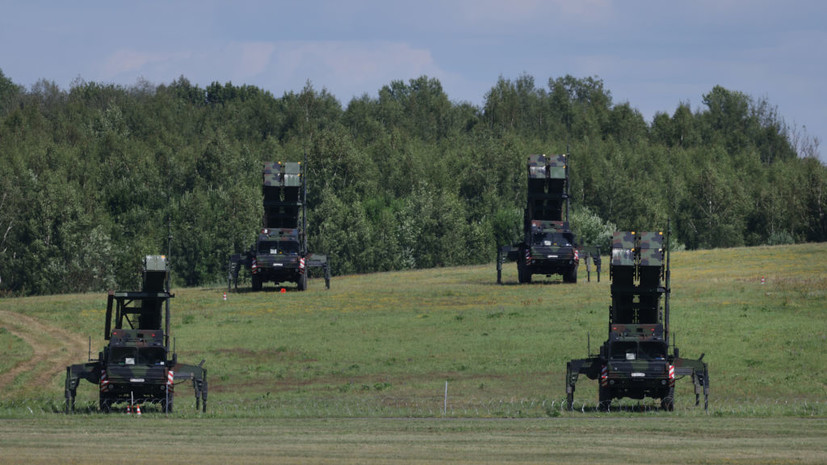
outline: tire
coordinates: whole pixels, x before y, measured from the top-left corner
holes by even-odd
[[[261,291],[262,287],[262,282],[261,277],[257,275],[253,275],[251,279],[252,281],[252,290],[255,291]]]
[[[518,263],[518,281],[522,284],[527,283],[531,283],[531,274],[527,266],[522,261]]]
[[[298,280],[297,285],[299,291],[303,291],[307,289],[307,276],[306,272],[301,274]]]
[[[577,281],[577,267],[574,267],[567,271],[563,274],[563,282],[568,283],[576,283]]]
[[[607,412],[610,411],[611,404],[612,400],[611,394],[608,388],[601,387],[599,389],[599,397],[598,410]]]

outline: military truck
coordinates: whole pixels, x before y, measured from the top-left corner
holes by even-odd
[[[548,156],[535,154],[528,157],[528,175],[527,204],[524,214],[524,240],[517,244],[498,247],[497,268],[497,282],[502,283],[502,266],[505,260],[516,261],[518,269],[518,282],[523,283],[530,283],[534,274],[550,275],[561,274],[564,282],[576,283],[579,260],[579,252],[575,236],[569,226],[568,163],[566,154]]]
[[[298,290],[303,291],[307,288],[307,280],[310,268],[322,268],[325,279],[326,287],[330,288],[330,274],[326,255],[309,253],[307,249],[306,224],[306,188],[303,166],[300,162],[265,162],[263,166],[263,177],[262,184],[264,211],[263,225],[258,234],[256,242],[246,252],[230,255],[228,267],[228,289],[238,288],[238,275],[242,268],[249,270],[253,291],[260,291],[266,282],[280,283],[285,282],[296,283]]]
[[[590,354],[588,358],[571,360],[567,365],[566,382],[567,406],[572,409],[576,382],[580,374],[584,374],[590,379],[599,380],[598,395],[598,407],[602,410],[609,410],[612,400],[625,397],[639,399],[647,397],[659,399],[661,408],[670,411],[674,409],[675,377],[690,375],[694,383],[697,406],[701,389],[704,395],[706,409],[708,405],[708,366],[701,359],[693,360],[680,358],[678,348],[669,344],[669,320],[670,276],[668,238],[665,246],[663,232],[630,232],[614,232],[612,244],[610,270],[612,302],[609,311],[608,338],[595,356]]]
[[[145,256],[144,262],[142,291],[109,291],[107,299],[104,338],[110,342],[98,355],[97,359],[89,358],[88,363],[72,365],[66,368],[65,393],[66,413],[74,411],[77,387],[82,378],[99,387],[99,406],[101,411],[110,412],[114,404],[126,402],[129,408],[144,403],[158,404],[165,413],[172,413],[175,385],[191,380],[195,393],[196,407],[206,411],[208,386],[203,361],[197,366],[179,363],[174,349],[170,350],[170,300],[175,296],[169,292],[169,271],[166,256]]]

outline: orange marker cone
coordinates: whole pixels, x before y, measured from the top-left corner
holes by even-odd
[[[280,293],[286,293],[286,289],[285,288],[281,288]]]
[[[142,414],[140,406],[141,405],[137,405],[136,410],[136,415],[140,416]]]
[[[223,300],[226,301],[227,301],[227,294],[225,291],[223,294]]]
[[[126,414],[128,414],[128,415],[132,413],[131,406],[132,405],[128,405],[127,407]]]

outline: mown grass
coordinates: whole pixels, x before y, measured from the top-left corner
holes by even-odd
[[[192,364],[205,358],[210,380],[209,417],[373,417],[392,416],[433,417],[576,417],[592,410],[596,401],[596,384],[584,378],[579,382],[575,399],[579,412],[561,412],[566,361],[587,356],[586,339],[590,333],[592,352],[606,339],[609,296],[608,268],[604,268],[600,283],[586,281],[582,267],[578,285],[565,285],[556,277],[529,285],[516,285],[516,265],[506,264],[503,285],[496,285],[494,265],[336,277],[327,291],[320,280],[312,280],[308,292],[299,293],[289,286],[284,294],[271,287],[260,293],[232,292],[224,302],[222,288],[177,289],[172,303],[173,329],[180,360]],[[789,246],[681,252],[672,255],[672,328],[684,358],[704,355],[710,366],[711,391],[710,414],[720,416],[825,416],[827,354],[827,243]],[[0,309],[23,313],[92,337],[93,356],[103,345],[103,321],[106,295],[99,294],[0,299]],[[0,416],[15,417],[56,410],[62,401],[63,371],[36,395],[13,386],[0,394]],[[616,415],[703,416],[703,409],[695,408],[689,380],[678,382],[677,412],[669,415],[649,410],[656,402],[623,401],[619,406],[630,411]],[[196,416],[186,405],[191,400],[188,389],[178,388],[176,417]],[[78,404],[93,406],[97,395],[93,385],[80,385]],[[448,386],[448,407],[443,414],[445,382]]]
[[[463,464],[493,463],[650,464],[675,463],[698,464],[720,463],[735,464],[822,464],[827,456],[827,421],[823,419],[775,418],[592,418],[463,420],[457,419],[283,419],[275,421],[267,418],[210,420],[200,419],[178,419],[173,421],[157,416],[129,417],[122,415],[83,417],[53,416],[46,419],[3,420],[0,424],[0,448],[3,452],[2,463],[34,465],[58,463],[195,463],[203,465],[234,463],[426,464],[439,463]]]

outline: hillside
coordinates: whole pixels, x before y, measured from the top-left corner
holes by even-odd
[[[566,360],[586,356],[587,332],[594,350],[605,339],[609,297],[608,268],[604,268],[600,283],[587,280],[582,266],[578,285],[563,285],[557,277],[529,285],[516,285],[516,265],[505,264],[504,285],[496,285],[494,264],[335,277],[328,291],[321,280],[311,280],[306,293],[267,287],[263,293],[233,292],[223,301],[223,288],[173,289],[173,331],[181,361],[193,364],[205,358],[210,380],[210,417],[442,417],[445,386],[448,382],[448,417],[578,416],[581,412],[560,412]],[[718,415],[825,416],[827,357],[827,243],[784,246],[722,249],[673,253],[672,325],[684,358],[706,354],[711,380],[710,412]],[[86,361],[86,339],[91,336],[93,356],[103,345],[104,293],[0,299],[0,416],[27,415],[30,411],[48,413],[61,407],[65,364]],[[693,406],[689,379],[680,381],[675,415],[700,415],[704,410]],[[589,409],[596,403],[596,383],[584,379],[579,382],[575,405]],[[80,408],[96,405],[96,387],[84,382],[77,391]],[[178,388],[177,416],[192,416],[190,389]]]
[[[530,154],[569,153],[571,224],[583,245],[605,245],[605,231],[660,228],[671,218],[674,240],[689,250],[827,241],[827,167],[818,160],[818,144],[787,124],[769,101],[715,85],[696,108],[677,102],[674,112],[657,114],[649,124],[631,102],[616,103],[599,77],[577,77],[498,79],[481,107],[453,102],[438,80],[426,76],[381,87],[376,98],[365,95],[345,103],[311,86],[278,97],[256,86],[213,83],[204,90],[183,77],[167,85],[144,85],[126,88],[106,83],[76,82],[68,91],[44,80],[28,92],[0,73],[0,296],[51,295],[133,287],[143,254],[172,249],[177,287],[206,286],[224,278],[228,255],[246,250],[255,239],[262,216],[261,162],[306,160],[308,250],[330,256],[333,275],[477,265],[494,262],[497,246],[518,241],[527,197],[526,160]]]

